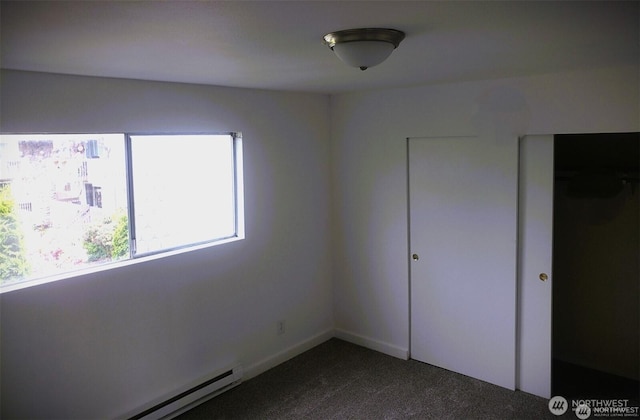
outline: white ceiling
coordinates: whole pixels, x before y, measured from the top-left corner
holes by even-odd
[[[582,68],[592,68],[639,63],[640,56],[640,2],[476,1],[239,1],[4,1],[0,3],[1,24],[0,63],[2,68],[72,74],[297,91],[331,93],[538,74]],[[357,27],[387,27],[406,31],[407,37],[387,61],[363,72],[343,65],[321,41],[326,32]]]

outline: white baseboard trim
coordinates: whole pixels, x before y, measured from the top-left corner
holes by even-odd
[[[310,338],[292,346],[272,356],[268,357],[249,366],[244,369],[244,376],[243,380],[248,380],[280,364],[313,348],[334,337],[334,329],[329,329]]]
[[[403,348],[354,333],[340,329],[334,329],[334,335],[335,337],[382,353],[405,360],[409,360],[409,351],[407,348]]]
[[[351,343],[401,359],[407,360],[409,356],[408,349],[403,348],[350,332],[344,330],[331,328],[324,331],[285,349],[275,354],[242,369],[243,370],[242,381],[246,381],[279,365],[329,340],[334,337]],[[164,401],[174,395],[172,394],[155,400],[151,403],[146,404],[144,408],[139,408],[130,412],[121,418],[129,418],[143,412],[147,407]],[[220,392],[216,392],[203,397],[186,408],[172,413],[168,418],[175,416],[217,395]]]

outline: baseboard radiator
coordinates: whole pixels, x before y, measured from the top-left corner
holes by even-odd
[[[243,370],[241,366],[234,366],[214,377],[175,395],[162,402],[155,405],[132,417],[128,420],[149,420],[170,419],[177,416],[182,413],[240,384],[243,376]]]

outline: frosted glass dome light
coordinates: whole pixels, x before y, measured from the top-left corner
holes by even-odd
[[[363,70],[381,63],[387,59],[393,51],[405,37],[405,33],[394,29],[378,28],[362,28],[345,30],[329,33],[324,36],[324,43],[344,62],[348,65],[353,67],[357,67]]]

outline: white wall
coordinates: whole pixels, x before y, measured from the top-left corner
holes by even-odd
[[[110,79],[6,71],[2,73],[2,132],[119,132],[242,131],[244,145],[246,240],[24,289],[0,295],[2,418],[110,418],[122,416],[158,397],[236,361],[243,364],[251,376],[333,335],[329,208],[329,100],[327,96]],[[286,319],[286,334],[276,335],[276,321]]]
[[[332,97],[331,103],[333,174],[332,178],[334,230],[334,297],[336,327],[338,335],[398,356],[406,356],[409,351],[409,313],[407,201],[407,184],[405,138],[417,136],[451,136],[474,135],[495,137],[497,141],[508,141],[514,135],[638,131],[640,127],[638,66],[541,75],[532,77],[462,83],[339,95]]]
[[[630,67],[359,93],[325,96],[149,82],[61,76],[7,71],[2,73],[1,128],[4,132],[169,131],[242,131],[245,156],[246,240],[231,244],[0,295],[2,417],[115,417],[224,365],[240,360],[255,373],[289,355],[291,346],[316,343],[331,335],[334,309],[337,335],[404,358],[409,350],[406,136],[484,135],[505,139],[514,134],[640,131],[638,67]],[[287,319],[287,334],[276,337],[275,326],[278,319]]]

